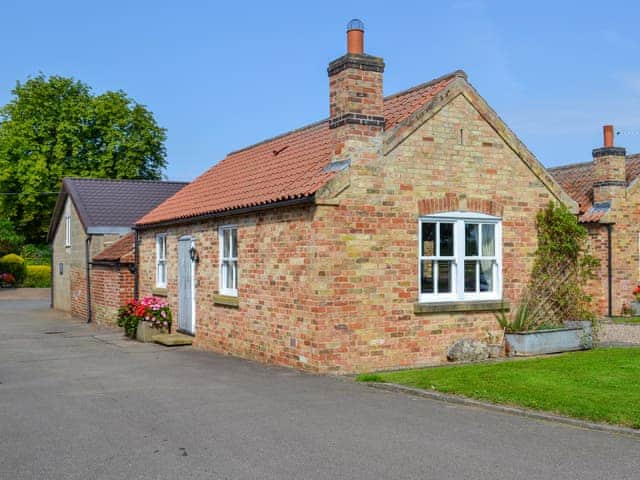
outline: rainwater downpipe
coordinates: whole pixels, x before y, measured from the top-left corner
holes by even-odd
[[[91,280],[90,273],[91,275],[90,252],[91,240],[92,236],[88,234],[85,244],[86,277],[86,294],[87,316],[87,323],[91,323],[92,321],[91,291]]]
[[[607,243],[608,249],[607,247],[608,278],[608,316],[612,318],[612,242],[612,224],[607,224],[607,234],[608,238]]]
[[[140,234],[139,230],[135,229],[134,254],[134,298],[136,301],[139,297],[139,252]]]

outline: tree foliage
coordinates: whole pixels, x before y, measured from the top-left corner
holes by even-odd
[[[111,91],[95,96],[86,84],[70,78],[39,75],[15,86],[12,100],[0,110],[0,214],[10,219],[30,243],[41,243],[45,237],[56,196],[44,192],[55,192],[60,188],[62,177],[69,176],[124,179],[160,179],[166,165],[164,144],[166,137],[165,129],[159,127],[150,111],[130,98],[122,91]]]
[[[13,224],[9,219],[0,217],[0,257],[10,253],[14,253],[19,251],[20,247],[24,241],[24,238],[16,232]]]

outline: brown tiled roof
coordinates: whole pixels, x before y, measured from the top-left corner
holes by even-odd
[[[579,204],[580,220],[586,222],[592,222],[597,221],[605,214],[598,210],[598,212],[590,211],[593,207],[593,185],[595,181],[594,162],[585,162],[558,167],[549,168],[548,171],[571,197]],[[640,154],[626,156],[626,180],[629,184],[640,175]]]
[[[109,262],[130,263],[134,263],[134,254],[135,234],[131,233],[119,239],[93,258],[93,261],[98,262]]]
[[[319,122],[231,153],[223,160],[139,220],[136,225],[150,225],[272,203],[310,197],[335,174],[324,170],[332,158],[333,146],[328,120]],[[385,130],[392,128],[417,110],[447,86],[457,76],[465,73],[458,71],[386,98],[384,102]]]

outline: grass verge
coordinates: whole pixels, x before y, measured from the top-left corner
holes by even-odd
[[[640,324],[640,317],[636,316],[632,317],[611,317],[611,319],[612,323],[619,324]]]
[[[356,380],[366,382],[385,382],[455,394],[492,402],[541,410],[588,420],[640,428],[640,348],[611,348],[580,352],[575,352],[549,357],[494,363],[453,366],[359,375]]]

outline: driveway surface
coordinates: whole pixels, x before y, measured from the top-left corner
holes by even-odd
[[[573,427],[371,389],[348,379],[307,375],[183,347],[173,349],[125,340],[119,333],[100,331],[48,309],[46,300],[0,300],[0,479],[381,479],[640,479],[640,442],[634,438]]]

